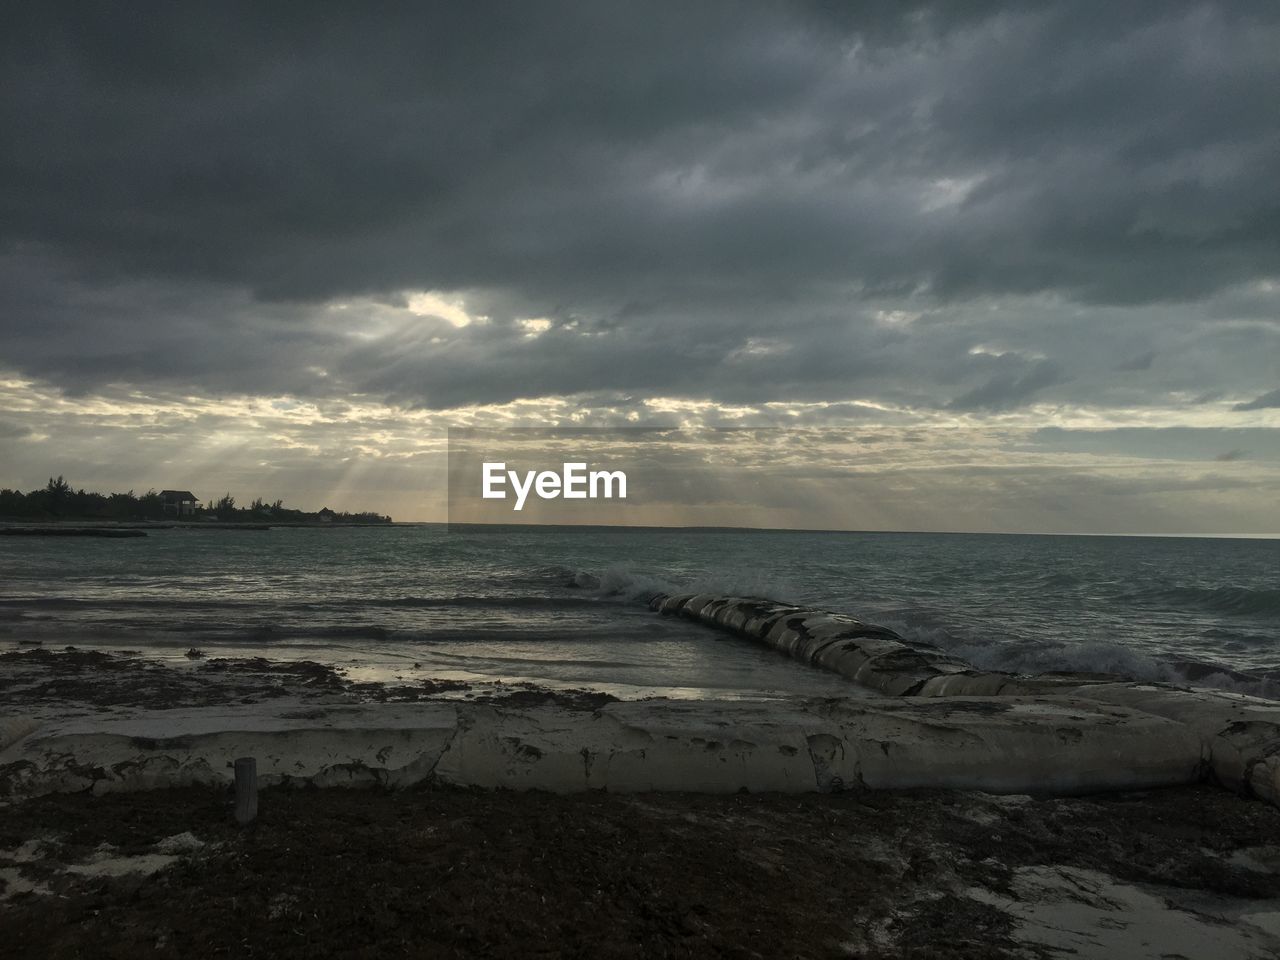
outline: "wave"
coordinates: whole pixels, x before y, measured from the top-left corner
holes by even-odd
[[[625,607],[659,593],[707,593],[778,598],[864,615],[912,639],[928,640],[981,668],[1020,673],[1063,671],[1107,672],[1143,680],[1187,683],[1271,697],[1280,696],[1280,662],[1274,657],[1274,624],[1280,616],[1280,589],[1270,587],[1157,585],[1142,589],[1107,582],[1099,607],[1045,607],[1034,599],[992,603],[991,584],[974,579],[969,590],[935,591],[939,580],[905,575],[890,581],[840,565],[806,567],[808,582],[787,582],[787,564],[751,566],[728,550],[707,568],[660,569],[622,562],[598,566],[532,565],[522,570],[487,567],[466,580],[450,569],[447,579],[391,582],[371,579],[347,582],[337,596],[326,595],[327,584],[291,585],[274,596],[206,592],[176,600],[149,590],[70,596],[0,596],[0,636],[95,637],[130,645],[151,636],[166,644],[181,642],[362,644],[400,643],[442,645],[501,636],[589,643],[602,636],[644,639],[649,635]],[[1035,593],[1074,592],[1085,579],[1073,572],[1056,569],[1029,576]],[[1242,671],[1217,661],[1238,655],[1241,662],[1266,664],[1263,669]],[[1117,625],[1125,623],[1136,631],[1122,642]],[[963,597],[977,598],[966,611]]]
[[[775,577],[752,571],[701,572],[679,577],[636,569],[627,564],[606,566],[598,575],[579,570],[574,576],[593,578],[598,585],[593,589],[597,597],[630,602],[646,600],[657,593],[711,593],[736,596],[774,597],[779,596],[792,597],[800,595],[791,585]]]
[[[367,600],[341,602],[335,606],[394,608],[529,608],[544,609],[597,606],[599,601],[593,597],[561,597],[537,595],[489,596],[456,595],[447,597],[414,597],[378,598]]]
[[[1204,587],[1179,586],[1152,589],[1124,594],[1116,598],[1118,601],[1147,606],[1163,606],[1207,612],[1222,615],[1265,617],[1280,617],[1280,588],[1252,588],[1236,586]]]
[[[1022,674],[1061,672],[1108,673],[1137,680],[1194,685],[1271,698],[1280,698],[1280,670],[1243,671],[1208,658],[1197,658],[1144,649],[1117,641],[1097,640],[1062,642],[1006,637],[997,639],[947,625],[939,614],[899,607],[891,614],[874,618],[906,638],[934,643],[980,668]],[[598,597],[628,601],[642,601],[656,593],[701,593],[778,598],[805,603],[810,599],[776,579],[760,575],[704,574],[678,578],[616,564],[595,575],[585,571],[565,571],[578,586],[591,588]],[[1198,603],[1220,614],[1245,613],[1253,615],[1280,611],[1280,591],[1229,587],[1212,589],[1186,588],[1145,592],[1144,600],[1168,603],[1172,599]],[[1043,583],[1066,583],[1076,579],[1071,574],[1051,573],[1040,578]],[[1235,640],[1247,641],[1248,635],[1231,634]]]
[[[1117,641],[1093,640],[1051,644],[984,640],[936,626],[889,620],[883,623],[907,639],[931,642],[981,669],[1020,674],[1064,672],[1105,673],[1140,681],[1195,685],[1273,699],[1280,699],[1280,671],[1242,671],[1212,660],[1138,649]]]

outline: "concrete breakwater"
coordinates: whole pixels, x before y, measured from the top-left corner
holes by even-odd
[[[1204,774],[1225,786],[1280,806],[1280,702],[1255,697],[1165,684],[1139,683],[1104,674],[1060,673],[1028,676],[981,670],[931,644],[905,639],[892,630],[842,614],[759,598],[702,594],[656,595],[649,599],[650,608],[663,614],[681,616],[761,642],[802,662],[837,673],[866,688],[897,698],[1048,698],[1120,707],[1177,723],[1199,740],[1204,756]],[[1113,761],[1118,767],[1139,761],[1116,742]]]

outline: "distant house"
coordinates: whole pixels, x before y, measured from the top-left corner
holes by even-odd
[[[172,514],[177,517],[194,515],[198,509],[200,502],[190,491],[180,490],[162,490],[160,494],[163,509],[166,514]]]
[[[333,521],[337,515],[335,512],[324,506],[317,514],[318,519],[322,522],[328,523]]]

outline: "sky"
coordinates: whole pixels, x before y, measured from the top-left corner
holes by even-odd
[[[87,490],[167,488],[392,514],[398,520],[445,519],[448,428],[677,427],[688,440],[728,429],[746,441],[712,497],[678,481],[648,491],[649,521],[833,528],[1090,533],[1280,533],[1280,7],[1272,2],[767,2],[339,5],[335,4],[24,4],[7,14],[0,79],[0,486],[33,489],[57,473]],[[684,443],[681,458],[721,446]]]

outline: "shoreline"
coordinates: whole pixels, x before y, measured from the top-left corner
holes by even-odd
[[[0,716],[0,795],[17,797],[82,788],[102,792],[172,785],[225,783],[229,757],[262,755],[266,783],[356,781],[405,786],[427,780],[455,785],[553,790],[662,790],[836,792],[846,789],[954,788],[1066,795],[1211,782],[1280,806],[1280,701],[1086,672],[1019,675],[979,669],[932,644],[832,611],[753,597],[655,593],[648,598],[649,610],[738,635],[849,682],[836,697],[620,700],[609,694],[492,682],[484,693],[456,678],[415,677],[409,682],[356,681],[337,668],[299,659],[285,664],[263,658],[210,658],[190,648],[191,668],[175,669],[157,661],[66,647],[60,655],[39,649],[0,655],[0,685],[9,700]]]
[[[825,956],[973,958],[1206,956],[1250,960],[1280,953],[1280,809],[1203,782],[1213,769],[1204,738],[1183,723],[1120,704],[1062,696],[917,696],[737,701],[621,700],[598,692],[426,678],[374,683],[317,662],[204,656],[169,664],[133,652],[25,647],[0,655],[0,932],[16,958],[96,956],[107,941],[124,953],[172,957],[242,951],[246,939],[274,957],[429,951],[438,956]],[[260,816],[246,829],[231,822],[231,762],[240,755],[258,759]],[[1181,690],[1177,694],[1252,710],[1269,702]],[[1166,687],[1129,683],[1126,696],[1166,695]]]
[[[339,528],[383,528],[393,524],[352,521],[211,521],[177,520],[154,521],[136,520],[119,521],[105,520],[27,520],[1,521],[0,535],[28,536],[93,535],[98,531],[222,530],[245,530],[260,531],[278,528],[326,529]],[[111,535],[101,533],[95,535]]]
[[[0,795],[17,797],[80,789],[104,792],[174,785],[225,783],[229,756],[263,756],[265,782],[413,784],[423,782],[568,792],[590,789],[827,792],[849,789],[952,788],[1065,795],[1211,782],[1280,806],[1280,701],[1084,672],[1022,675],[980,670],[935,646],[842,614],[754,597],[656,593],[648,599],[649,610],[736,634],[849,681],[848,693],[833,697],[620,700],[611,694],[491,681],[481,689],[452,677],[357,681],[338,668],[309,661],[214,657],[188,649],[189,670],[142,658],[134,652],[20,650],[0,656],[0,685],[9,700],[0,718]]]
[[[229,782],[231,759],[255,755],[263,783],[408,786],[420,783],[576,792],[582,790],[833,793],[857,789],[953,788],[1066,795],[1198,783],[1214,772],[1204,736],[1182,722],[1125,705],[1073,696],[800,698],[781,700],[620,700],[605,694],[493,683],[479,687],[425,679],[401,685],[352,681],[333,668],[307,661],[275,662],[262,658],[211,659],[184,670],[126,655],[34,649],[0,655],[0,680],[7,704],[0,716],[0,795],[14,801],[49,792],[101,792]],[[1246,697],[1224,701],[1239,711],[1256,709]],[[1150,688],[1129,684],[1136,697]]]
[[[487,531],[510,529],[525,532],[532,530],[567,531],[593,530],[668,533],[765,533],[844,536],[886,536],[1051,538],[1263,541],[1280,540],[1280,532],[1255,533],[1250,532],[1179,533],[986,530],[912,530],[888,529],[727,526],[708,525],[604,524],[591,523],[561,524],[481,521],[451,522],[447,520],[392,520],[387,522],[333,521],[202,521],[180,520],[35,519],[14,517],[10,519],[0,518],[0,524],[7,526],[46,526],[60,524],[80,526],[135,526],[146,529],[162,529],[219,526],[233,528],[237,525],[279,527],[323,528],[340,527],[428,527],[444,529]]]
[[[649,607],[747,637],[844,678],[847,696],[728,700],[621,699],[596,691],[417,675],[370,678],[355,666],[200,653],[162,660],[133,651],[22,646],[0,656],[0,934],[16,957],[68,958],[99,953],[105,941],[126,955],[184,956],[254,947],[280,958],[425,952],[441,956],[845,956],[1163,958],[1172,955],[1252,960],[1280,955],[1280,810],[1276,805],[1280,702],[1084,673],[1029,676],[984,672],[933,647],[840,614],[738,596],[657,596]],[[261,788],[255,820],[241,828],[232,819],[233,763],[252,756]]]

